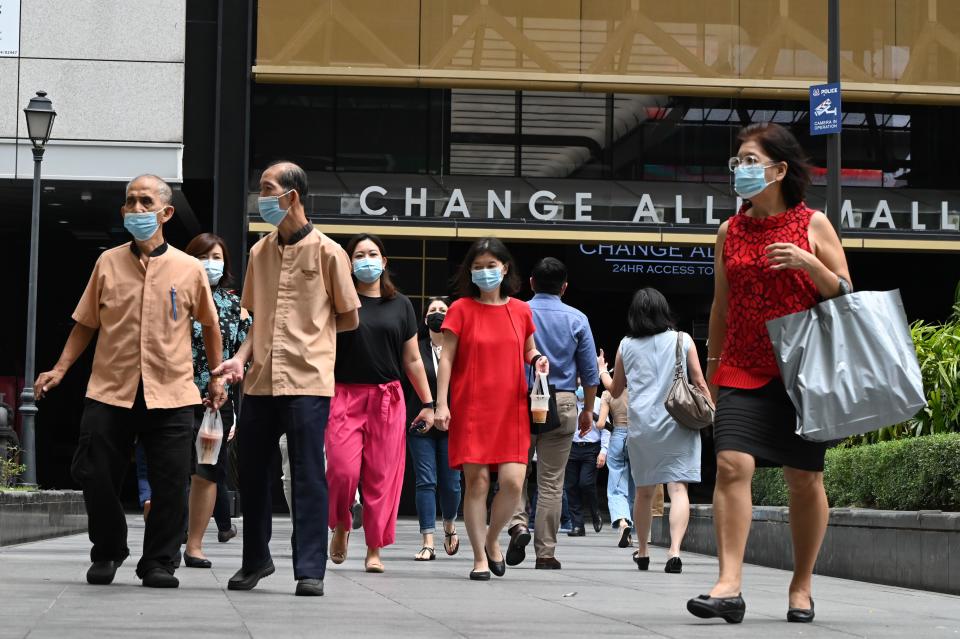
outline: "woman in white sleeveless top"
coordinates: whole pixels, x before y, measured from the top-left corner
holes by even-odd
[[[617,397],[627,389],[629,397],[629,426],[627,445],[632,477],[636,486],[634,509],[634,521],[639,547],[633,558],[641,571],[649,568],[647,541],[651,523],[651,503],[658,484],[666,483],[671,504],[670,515],[671,542],[665,572],[681,573],[680,546],[689,521],[688,482],[700,482],[701,446],[699,433],[679,425],[665,410],[664,401],[673,381],[678,333],[675,329],[668,303],[660,291],[646,287],[635,294],[628,313],[628,334],[619,345],[613,378],[606,374],[603,380],[613,397]],[[708,395],[708,389],[699,364],[696,348],[689,336],[682,333],[682,361],[684,372],[695,386]]]

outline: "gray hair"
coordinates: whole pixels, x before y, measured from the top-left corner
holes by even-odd
[[[134,183],[143,178],[148,178],[152,180],[156,183],[157,193],[162,204],[169,205],[172,203],[173,193],[171,188],[167,182],[158,176],[151,174],[142,174],[133,178],[127,183],[125,192],[128,193]]]

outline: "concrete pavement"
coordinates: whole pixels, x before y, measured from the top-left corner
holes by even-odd
[[[535,571],[529,552],[527,562],[488,583],[469,581],[470,547],[461,523],[462,547],[457,557],[447,557],[440,546],[435,562],[412,562],[420,541],[415,520],[400,521],[397,544],[384,551],[385,575],[363,573],[363,531],[354,531],[347,563],[328,568],[325,598],[294,598],[288,520],[275,518],[273,550],[277,572],[250,592],[226,591],[226,582],[240,565],[241,538],[219,545],[212,525],[205,548],[214,569],[179,569],[180,590],[157,591],[141,587],[133,572],[144,532],[140,517],[130,516],[131,555],[112,586],[96,587],[85,584],[89,547],[85,534],[0,549],[0,637],[248,637],[388,636],[395,637],[579,636],[614,637],[960,637],[960,597],[816,576],[817,621],[811,626],[784,622],[789,572],[746,566],[744,592],[748,613],[742,625],[696,619],[685,612],[685,600],[707,590],[716,574],[715,558],[685,554],[683,575],[664,574],[665,549],[653,548],[650,572],[638,572],[627,550],[617,548],[609,525],[600,533],[572,539],[561,534],[557,556],[565,566],[559,571]]]

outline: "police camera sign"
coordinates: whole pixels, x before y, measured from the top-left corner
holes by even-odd
[[[842,116],[840,83],[831,83],[811,86],[809,90],[810,106],[810,135],[822,135],[836,133],[840,133]]]

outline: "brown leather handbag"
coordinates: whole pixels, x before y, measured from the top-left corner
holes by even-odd
[[[682,362],[682,345],[683,333],[678,331],[675,358],[674,380],[664,402],[664,406],[668,413],[681,425],[687,428],[698,431],[711,425],[714,421],[715,409],[709,398],[687,381]]]

